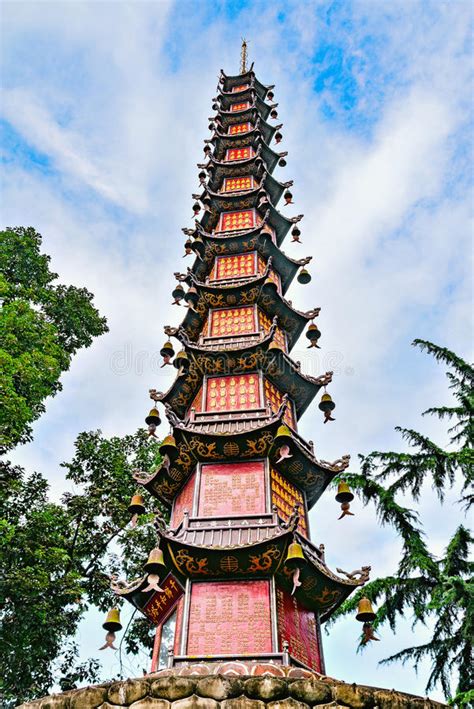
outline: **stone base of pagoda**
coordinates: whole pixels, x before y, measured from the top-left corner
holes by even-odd
[[[246,669],[241,662],[224,664],[198,663],[158,672],[141,678],[98,685],[51,696],[21,705],[20,709],[126,709],[211,709],[308,709],[315,706],[328,709],[336,707],[358,709],[434,709],[448,705],[396,691],[340,682],[328,677],[297,668],[258,663]],[[242,669],[253,671],[253,676],[247,673],[241,674]],[[282,672],[278,677],[274,672]]]

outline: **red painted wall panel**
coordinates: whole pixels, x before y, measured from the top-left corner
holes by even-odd
[[[206,404],[206,411],[215,412],[221,411],[252,410],[261,407],[260,396],[260,382],[258,374],[254,373],[253,374],[235,375],[220,377],[209,377],[207,381]]]
[[[176,497],[174,503],[170,527],[175,528],[179,525],[183,518],[186,508],[191,516],[192,512],[195,480],[195,474],[193,474]]]
[[[198,516],[217,516],[251,514],[263,514],[266,510],[264,461],[253,462],[203,465],[201,471],[201,481],[199,495]]]
[[[270,586],[268,580],[255,581],[194,583],[191,590],[191,596],[187,655],[245,654],[272,653],[272,645],[270,606]]]
[[[277,587],[277,605],[279,648],[282,652],[282,644],[285,639],[289,642],[289,650],[291,655],[316,671],[321,672],[322,670],[315,615],[301,606],[295,597]]]

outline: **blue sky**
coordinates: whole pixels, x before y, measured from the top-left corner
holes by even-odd
[[[191,193],[197,190],[197,172],[220,68],[231,74],[238,70],[241,37],[246,36],[259,80],[274,84],[289,165],[277,173],[280,179],[294,179],[295,213],[303,212],[302,245],[283,245],[293,258],[313,254],[311,285],[293,285],[289,295],[298,309],[320,305],[321,352],[308,354],[303,342],[294,351],[305,372],[316,374],[335,368],[337,375],[330,391],[337,404],[337,423],[323,428],[316,402],[302,420],[301,430],[324,459],[402,445],[393,430],[395,424],[417,427],[445,441],[444,430],[419,416],[421,411],[448,399],[442,369],[409,346],[414,337],[430,339],[468,357],[472,324],[470,243],[472,231],[472,13],[470,2],[374,0],[370,2],[201,2],[12,2],[3,4],[2,221],[5,225],[34,225],[44,236],[44,247],[63,282],[89,287],[109,321],[110,333],[78,356],[63,380],[64,389],[35,426],[35,442],[16,451],[15,461],[47,474],[56,498],[65,488],[60,462],[70,458],[79,431],[100,428],[108,435],[129,433],[142,424],[149,388],[167,389],[172,374],[155,370],[153,355],[162,345],[164,324],[178,324],[178,313],[170,305],[174,271],[183,268],[181,227],[191,225]],[[330,567],[354,568],[370,562],[375,575],[393,571],[399,545],[390,530],[379,530],[372,511],[359,509],[344,528],[336,519],[336,505],[329,492],[311,513],[313,540],[326,543]],[[414,639],[408,622],[361,656],[355,653],[358,629],[349,619],[332,629],[325,642],[328,674],[341,678],[422,693],[427,672],[416,675],[408,668],[377,666],[379,659],[423,638],[421,630]],[[460,514],[449,501],[442,512],[426,490],[421,508],[435,553],[440,553]],[[102,636],[99,619],[92,614],[84,623],[79,637],[83,654],[95,653]],[[104,656],[104,679],[118,670],[115,656]],[[131,674],[140,674],[142,663],[131,658],[127,665]]]

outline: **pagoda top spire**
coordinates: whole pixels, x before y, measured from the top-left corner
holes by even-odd
[[[241,52],[240,74],[243,74],[247,72],[247,43],[245,39],[245,38],[242,39]]]

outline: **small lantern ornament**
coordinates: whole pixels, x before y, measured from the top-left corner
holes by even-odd
[[[293,589],[292,590],[291,595],[293,595],[298,587],[302,585],[299,579],[301,568],[303,568],[306,562],[302,548],[295,537],[290,545],[289,545],[286,559],[284,563],[286,567],[292,570]]]
[[[354,513],[350,512],[350,502],[354,499],[354,495],[350,489],[349,485],[345,481],[341,481],[338,485],[338,489],[337,493],[335,497],[336,501],[341,502],[341,507],[342,513],[338,519],[341,519],[346,516],[354,516]]]
[[[189,359],[187,354],[184,350],[177,353],[177,354],[174,360],[173,364],[178,370],[178,377],[184,375],[188,371],[189,367]]]
[[[306,332],[306,337],[310,340],[310,345],[308,345],[308,348],[319,348],[318,341],[321,335],[320,330],[314,322],[310,323]]]
[[[358,606],[358,612],[355,619],[363,623],[361,644],[364,645],[371,641],[380,641],[380,638],[376,637],[372,625],[373,620],[376,618],[376,614],[373,609],[370,600],[363,596],[359,601]]]
[[[155,547],[150,553],[144,568],[148,575],[147,576],[148,586],[143,589],[142,592],[147,592],[153,590],[163,593],[164,591],[159,585],[159,573],[165,569],[166,567],[163,556],[163,552],[159,547]]]
[[[307,269],[303,268],[302,267],[300,271],[298,274],[297,279],[300,284],[308,284],[311,280],[311,276]]]
[[[144,503],[144,497],[140,494],[137,493],[132,496],[131,501],[128,508],[129,513],[132,514],[131,522],[131,526],[135,527],[137,523],[138,517],[141,514],[145,514],[146,510]]]
[[[148,433],[149,437],[156,437],[155,433],[157,426],[159,426],[161,422],[161,417],[160,419],[159,413],[155,405],[150,411],[148,415],[145,419],[145,422],[148,426]]]
[[[293,200],[293,194],[288,190],[286,190],[284,194],[285,206],[294,203]]]
[[[301,232],[298,226],[296,224],[291,231],[292,237],[292,242],[302,243],[300,239]]]
[[[185,293],[183,285],[179,283],[174,289],[172,292],[173,302],[172,304],[180,305]]]
[[[120,613],[118,608],[114,608],[109,611],[107,615],[106,619],[102,627],[107,630],[105,638],[105,644],[98,650],[104,650],[108,648],[115,650],[118,650],[113,644],[116,638],[115,632],[122,629],[122,625],[120,621]]]
[[[164,344],[160,351],[160,355],[163,357],[163,363],[160,368],[162,368],[167,365],[171,365],[171,360],[175,353],[173,346],[170,340],[167,340]]]
[[[318,407],[324,414],[324,423],[335,420],[330,413],[335,409],[335,404],[332,400],[331,396],[326,391],[322,396]]]

